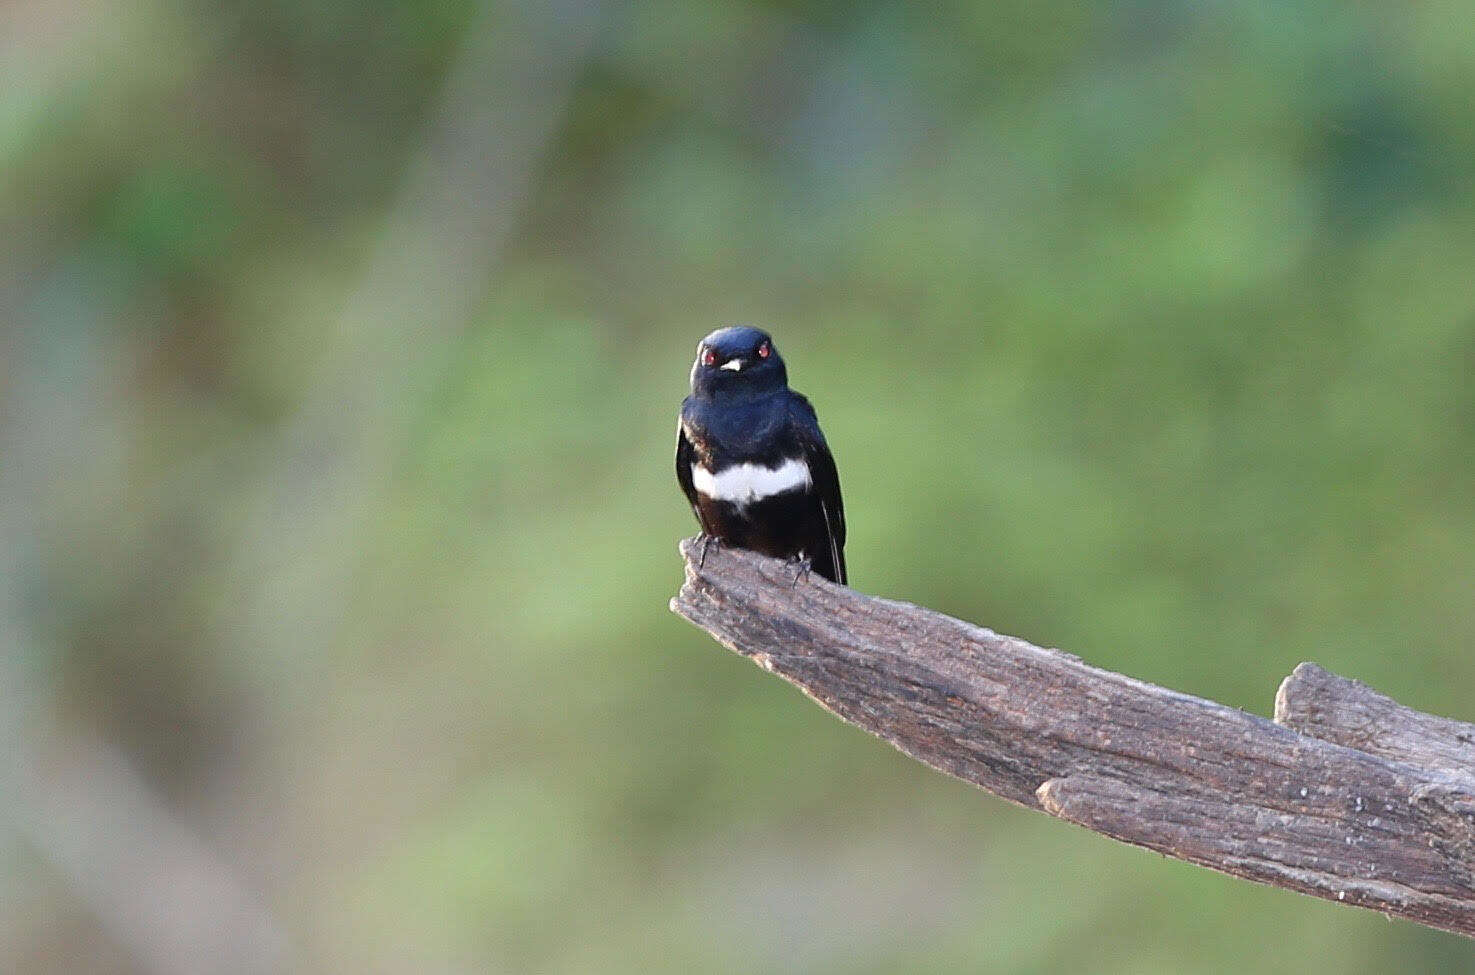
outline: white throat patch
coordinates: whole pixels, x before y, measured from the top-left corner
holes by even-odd
[[[697,491],[711,499],[726,501],[739,505],[747,505],[784,492],[809,487],[812,483],[810,471],[805,461],[799,457],[785,460],[777,469],[754,464],[739,464],[728,467],[715,474],[695,463],[691,466],[693,483]]]

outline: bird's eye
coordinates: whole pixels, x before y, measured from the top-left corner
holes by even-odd
[[[757,348],[757,354],[759,358],[767,359],[771,354],[771,347],[769,342],[765,341]]]
[[[715,365],[717,361],[716,353],[710,349],[705,349],[702,354],[701,360],[704,366],[710,367]]]

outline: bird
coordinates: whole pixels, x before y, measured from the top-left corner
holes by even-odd
[[[704,545],[714,541],[793,561],[835,583],[848,584],[844,551],[846,528],[838,471],[813,407],[805,396],[789,388],[785,364],[768,332],[749,326],[729,326],[713,331],[699,342],[690,375],[690,395],[683,400],[678,425],[675,464],[677,478],[699,524]]]

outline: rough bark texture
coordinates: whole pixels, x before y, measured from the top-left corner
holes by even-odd
[[[1464,737],[1473,727],[1412,712],[1358,684],[1304,664],[1283,685],[1277,701],[1277,722],[1090,666],[1070,654],[1029,644],[924,608],[865,595],[812,576],[797,580],[794,566],[751,553],[686,541],[686,582],[670,607],[732,649],[799,687],[822,706],[929,765],[1014,802],[1058,816],[1120,840],[1247,879],[1373,909],[1475,938],[1475,750]],[[1437,730],[1432,752],[1416,740]]]
[[[1391,759],[1468,778],[1475,775],[1475,724],[1426,714],[1404,706],[1360,682],[1331,673],[1313,663],[1302,663],[1283,681],[1275,698],[1275,721],[1304,734]]]

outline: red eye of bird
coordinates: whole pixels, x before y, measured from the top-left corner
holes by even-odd
[[[769,343],[765,341],[758,347],[757,352],[758,357],[766,359],[771,355],[771,348]]]
[[[707,348],[702,355],[702,364],[709,367],[715,365],[717,360],[717,356],[713,350]]]

